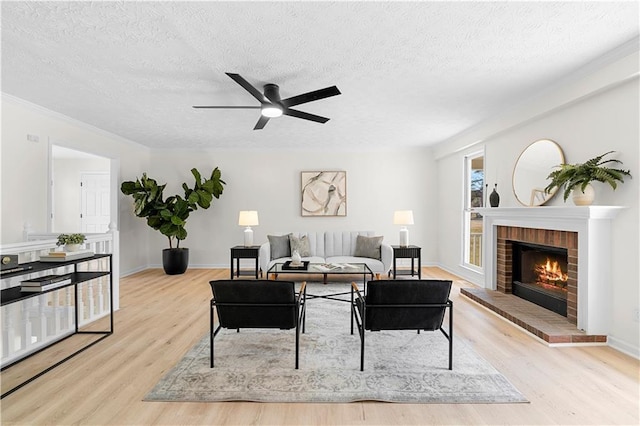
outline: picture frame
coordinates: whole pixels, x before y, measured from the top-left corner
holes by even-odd
[[[343,217],[347,215],[346,171],[301,171],[301,214],[303,217],[314,216],[325,216]]]

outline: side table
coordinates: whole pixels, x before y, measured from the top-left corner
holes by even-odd
[[[258,279],[259,265],[258,261],[259,259],[259,252],[260,246],[248,246],[238,245],[240,246],[235,246],[230,249],[230,278],[234,280],[234,274],[237,278],[241,275],[255,275],[255,278]],[[255,259],[255,270],[240,270],[240,259]],[[234,259],[235,261],[235,275],[234,272]]]
[[[417,274],[419,280],[421,277],[421,247],[413,245],[405,246],[392,245],[393,253],[393,278],[395,279],[397,275],[409,275],[413,276]],[[403,258],[411,258],[411,270],[398,270],[396,264],[396,260]],[[415,268],[415,258],[418,262],[418,266],[417,271]]]

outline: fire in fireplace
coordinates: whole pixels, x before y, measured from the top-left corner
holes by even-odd
[[[512,241],[512,294],[544,307],[567,317],[567,302],[568,260],[567,249],[527,243]]]

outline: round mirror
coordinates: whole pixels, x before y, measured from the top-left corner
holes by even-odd
[[[554,168],[565,161],[563,151],[557,143],[551,140],[546,139],[542,139],[534,142],[527,147],[520,155],[514,167],[512,180],[513,190],[516,197],[521,204],[527,206],[538,206],[542,205],[552,198],[557,190],[557,187],[550,193],[545,193],[544,189],[548,184],[547,176],[554,170]]]

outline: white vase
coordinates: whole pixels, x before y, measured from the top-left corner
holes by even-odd
[[[64,246],[64,250],[67,252],[74,252],[80,249],[80,244],[65,244]]]
[[[294,250],[293,254],[292,255],[292,264],[297,265],[301,264],[302,259],[298,251]]]
[[[573,203],[577,206],[587,206],[592,204],[594,200],[595,196],[595,191],[591,184],[588,184],[585,188],[583,192],[579,186],[573,189],[572,193],[572,197]]]

